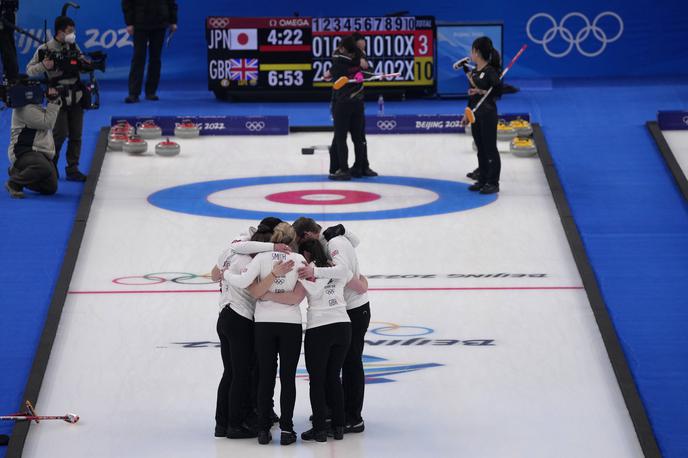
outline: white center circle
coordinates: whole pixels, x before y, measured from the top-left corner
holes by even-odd
[[[333,201],[342,200],[346,198],[345,196],[337,194],[328,194],[322,193],[324,194],[308,194],[301,197],[303,200],[314,201]]]

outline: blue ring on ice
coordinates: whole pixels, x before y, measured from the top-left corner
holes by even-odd
[[[402,208],[355,212],[323,213],[260,211],[221,206],[208,201],[208,196],[217,192],[243,187],[269,184],[331,182],[323,175],[288,175],[280,176],[238,178],[194,183],[167,188],[151,194],[148,198],[149,203],[163,209],[193,215],[236,219],[259,220],[267,216],[274,216],[287,221],[292,221],[300,216],[310,217],[318,221],[343,221],[392,219],[429,216],[469,210],[493,203],[497,198],[496,194],[484,195],[467,191],[468,183],[435,179],[397,176],[381,176],[357,180],[365,191],[365,183],[399,185],[419,188],[436,193],[439,198],[425,204]]]

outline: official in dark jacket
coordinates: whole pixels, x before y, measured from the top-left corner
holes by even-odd
[[[131,63],[129,78],[129,95],[125,98],[125,103],[137,103],[142,89],[146,55],[147,51],[149,55],[147,76],[145,86],[145,96],[147,100],[155,101],[160,100],[156,94],[160,78],[162,49],[165,39],[165,33],[168,28],[171,34],[177,30],[177,14],[178,8],[176,0],[122,0],[122,6],[128,34],[133,35],[134,51]]]

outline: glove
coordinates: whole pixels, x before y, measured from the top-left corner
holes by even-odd
[[[466,71],[467,65],[469,63],[470,59],[469,57],[465,57],[453,63],[452,67],[454,70],[458,70],[462,68]]]
[[[338,236],[341,236],[345,234],[345,227],[341,224],[337,224],[339,225],[332,226],[323,231],[323,235],[328,242],[332,239]]]

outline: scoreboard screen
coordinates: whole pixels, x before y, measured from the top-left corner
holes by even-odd
[[[330,67],[332,54],[344,36],[358,31],[365,37],[367,58],[373,73],[400,73],[391,79],[367,83],[368,86],[385,87],[428,93],[435,92],[435,23],[433,17],[406,17],[339,17],[333,18],[283,17],[247,18],[229,17],[207,17],[206,22],[206,38],[208,49],[208,87],[217,94],[239,95],[259,92],[326,91],[333,84],[324,80],[324,76]]]

